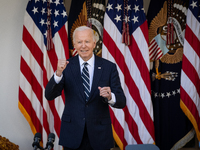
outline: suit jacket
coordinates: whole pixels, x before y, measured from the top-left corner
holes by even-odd
[[[52,100],[61,94],[61,93],[64,88],[65,98],[65,105],[63,113],[61,120],[61,124],[60,137],[59,144],[65,147],[76,149],[81,143],[85,126],[87,130],[88,135],[91,145],[95,150],[101,149],[109,149],[113,147],[113,138],[112,131],[111,122],[108,103],[106,103],[104,98],[99,95],[99,91],[98,86],[103,87],[108,86],[111,88],[111,92],[115,94],[116,99],[116,103],[111,107],[120,108],[125,107],[126,103],[126,99],[123,91],[121,85],[117,69],[115,64],[105,59],[95,56],[94,73],[92,86],[88,102],[85,101],[85,97],[84,92],[81,75],[79,62],[78,55],[69,59],[69,63],[63,72],[63,78],[57,85],[53,77],[51,78],[46,87],[45,92],[45,96],[47,100]]]

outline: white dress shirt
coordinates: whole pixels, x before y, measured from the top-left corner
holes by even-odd
[[[91,91],[93,79],[94,71],[94,66],[95,58],[93,53],[93,56],[87,61],[88,65],[87,65],[89,73],[90,79],[90,91]],[[85,62],[78,54],[80,69],[81,74],[82,73],[82,69],[84,66],[84,62]],[[114,93],[111,92],[111,95],[112,99],[107,102],[112,105],[116,102],[116,98]],[[54,74],[54,79],[57,84],[60,82],[63,76],[63,73],[60,77],[56,75],[56,71]]]

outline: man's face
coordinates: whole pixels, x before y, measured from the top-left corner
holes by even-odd
[[[96,43],[93,39],[93,38],[92,34],[90,30],[85,30],[81,31],[76,31],[75,36],[74,47],[77,51],[80,57],[85,61],[87,61],[92,57],[93,53],[93,51],[94,47],[95,49]]]

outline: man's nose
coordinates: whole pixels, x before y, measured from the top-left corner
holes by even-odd
[[[82,44],[82,47],[86,47],[86,43],[84,41]]]

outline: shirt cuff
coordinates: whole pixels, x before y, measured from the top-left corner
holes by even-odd
[[[60,77],[56,75],[56,72],[54,72],[54,79],[57,84],[60,82],[63,76],[63,73]]]
[[[116,99],[115,94],[111,92],[112,99],[108,101],[109,104],[114,105],[116,103]]]

